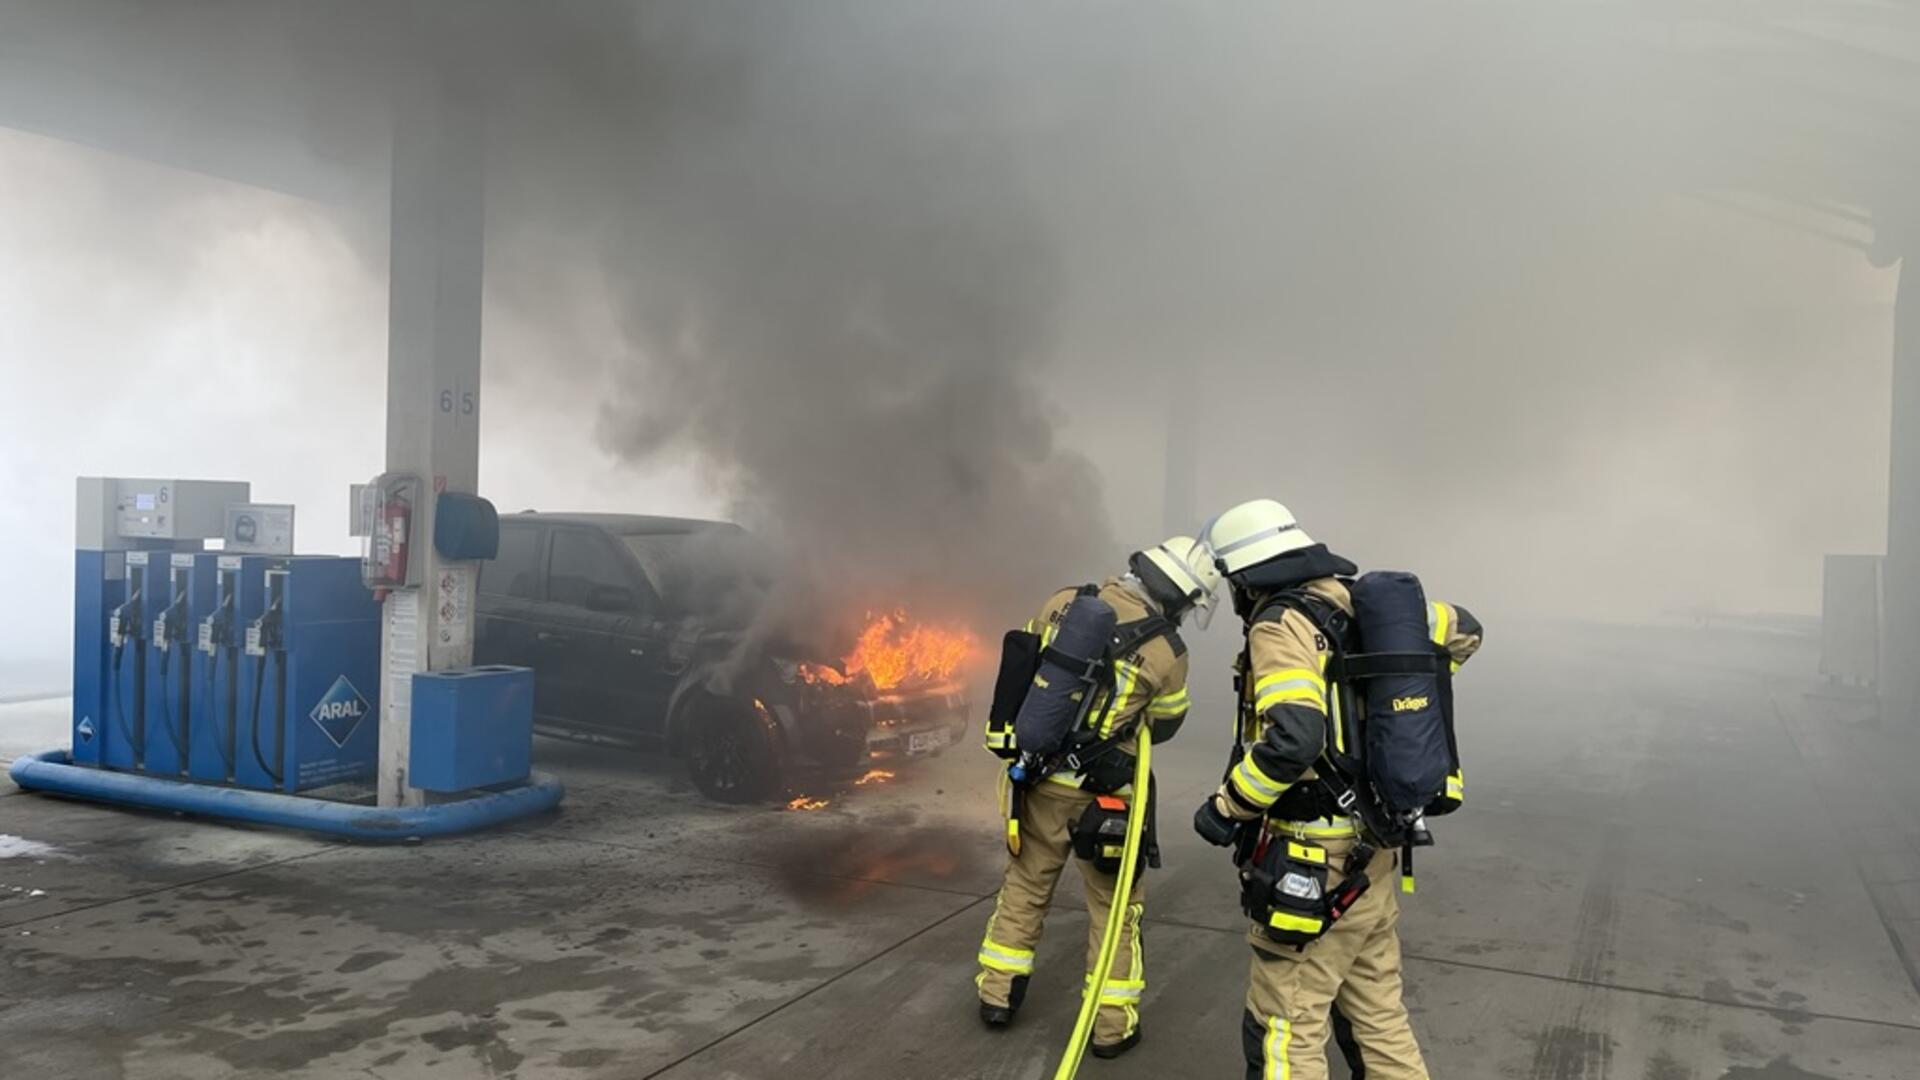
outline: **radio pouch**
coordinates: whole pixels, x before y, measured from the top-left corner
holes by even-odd
[[[1100,795],[1086,809],[1071,829],[1070,835],[1074,854],[1092,863],[1097,870],[1109,875],[1117,875],[1121,865],[1127,831],[1128,805],[1124,799],[1111,795]],[[1143,858],[1136,868],[1136,872],[1146,864]]]
[[[1284,836],[1270,836],[1264,848],[1241,872],[1243,909],[1270,940],[1300,949],[1323,936],[1371,886],[1362,859],[1349,861],[1350,872],[1338,884],[1330,887],[1327,849]]]

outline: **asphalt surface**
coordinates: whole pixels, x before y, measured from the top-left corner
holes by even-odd
[[[821,810],[708,806],[668,761],[543,741],[538,755],[571,786],[562,812],[499,834],[423,845],[357,846],[59,800],[0,787],[0,1077],[744,1078],[1049,1077],[1076,1008],[1086,921],[1072,873],[1065,876],[1027,1006],[1012,1032],[988,1033],[976,1023],[970,976],[1001,860],[990,803],[992,759],[970,746],[859,786],[802,785]],[[1809,639],[1720,629],[1497,628],[1459,685],[1470,800],[1423,859],[1419,894],[1403,901],[1409,1005],[1435,1077],[1530,1080],[1846,1080],[1920,1075],[1920,783],[1920,734],[1878,725],[1816,684]],[[1238,1021],[1247,958],[1228,865],[1185,829],[1187,810],[1218,777],[1226,736],[1225,679],[1216,657],[1201,656],[1195,718],[1161,758],[1167,868],[1148,877],[1146,1041],[1123,1060],[1086,1062],[1082,1077],[1238,1077]],[[0,757],[62,741],[65,704],[57,701],[0,706]]]

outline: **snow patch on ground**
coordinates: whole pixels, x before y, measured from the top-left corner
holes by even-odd
[[[13,858],[42,858],[59,854],[59,849],[47,844],[0,832],[0,859]]]

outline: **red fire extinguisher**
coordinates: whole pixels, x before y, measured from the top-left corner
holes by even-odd
[[[366,557],[363,561],[363,581],[377,600],[383,600],[389,590],[409,585],[411,516],[415,498],[414,486],[418,482],[411,477],[389,476],[376,483],[378,501]]]

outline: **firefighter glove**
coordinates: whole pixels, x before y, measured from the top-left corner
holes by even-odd
[[[1195,831],[1204,839],[1213,845],[1225,847],[1235,842],[1240,824],[1221,811],[1214,796],[1209,796],[1196,811],[1193,819]]]

